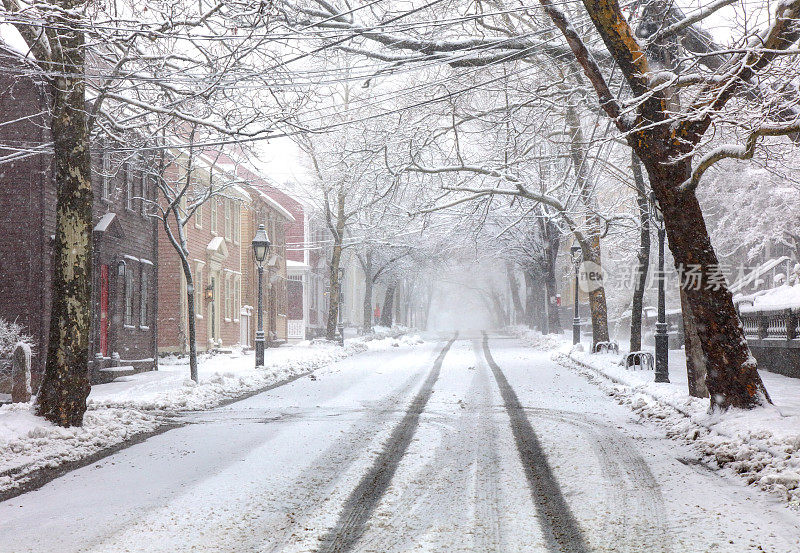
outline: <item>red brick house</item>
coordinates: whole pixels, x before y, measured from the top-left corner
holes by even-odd
[[[36,387],[43,369],[48,336],[51,292],[52,247],[55,231],[56,188],[49,131],[49,101],[36,67],[0,43],[0,148],[0,227],[6,238],[0,242],[0,317],[21,324],[34,339],[33,378]],[[114,153],[114,143],[97,143],[92,146],[93,181],[94,257],[92,272],[92,324],[90,345],[94,368],[93,380],[108,378],[108,373],[100,374],[98,369],[121,365],[132,370],[149,370],[155,368],[157,306],[155,293],[157,248],[156,221],[148,215],[147,200],[155,198],[155,188],[145,175],[147,160],[141,157]]]
[[[260,223],[264,225],[271,243],[270,254],[265,265],[262,295],[265,338],[269,344],[287,342],[290,317],[288,295],[291,283],[287,277],[288,252],[287,247],[287,236],[297,221],[293,213],[285,207],[285,203],[277,200],[278,194],[268,193],[269,186],[266,180],[255,172],[241,165],[237,169],[237,174],[246,184],[251,200],[244,218],[248,247]],[[243,270],[245,286],[242,325],[242,343],[250,346],[254,344],[257,321],[257,266],[251,250],[248,254]],[[248,310],[249,319],[243,313]]]
[[[306,292],[310,266],[308,265],[309,251],[305,248],[306,222],[304,207],[302,203],[266,180],[261,179],[254,182],[253,186],[276,203],[290,215],[285,225],[284,245],[286,270],[286,320],[287,328],[286,337],[289,342],[307,339],[308,311],[308,302],[305,296]]]
[[[243,260],[249,253],[249,240],[243,243],[242,214],[250,200],[248,192],[237,183],[237,178],[226,170],[217,157],[198,155],[192,162],[192,178],[201,186],[208,187],[212,180],[222,187],[221,195],[210,198],[198,209],[185,228],[185,232],[195,289],[195,317],[197,348],[202,351],[235,345],[240,342],[240,310],[242,295],[242,272]],[[186,282],[179,258],[164,230],[160,227],[158,235],[159,247],[158,265],[159,277],[158,286],[159,320],[158,349],[161,353],[188,351],[188,334]],[[165,179],[176,181],[184,180],[188,161],[184,154],[178,152],[173,154],[176,159],[165,168]]]

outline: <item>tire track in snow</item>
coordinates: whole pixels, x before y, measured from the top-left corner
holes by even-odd
[[[564,553],[589,553],[589,548],[578,523],[564,498],[559,485],[548,462],[547,457],[533,428],[530,423],[516,394],[500,368],[491,356],[488,343],[488,335],[483,332],[483,350],[486,361],[492,371],[499,388],[511,425],[512,432],[523,467],[532,495],[541,527],[550,551]]]
[[[366,523],[389,485],[394,474],[412,439],[419,422],[420,417],[433,391],[433,387],[438,378],[444,358],[457,337],[457,334],[443,347],[421,389],[411,403],[404,417],[394,429],[382,451],[378,456],[370,469],[361,480],[346,501],[343,510],[335,527],[322,538],[322,542],[317,551],[321,553],[342,553],[351,549],[364,532]]]
[[[659,485],[643,457],[639,454],[632,440],[620,432],[584,415],[568,411],[538,408],[526,408],[527,412],[535,413],[537,417],[571,425],[583,433],[592,448],[599,463],[614,510],[613,518],[608,525],[611,536],[607,541],[614,551],[625,551],[637,553],[646,549],[650,553],[667,553],[671,551],[668,527],[664,515],[666,511]]]
[[[380,551],[384,553],[404,553],[420,547],[421,535],[426,548],[441,547],[446,551],[453,534],[461,531],[459,538],[468,541],[467,536],[473,536],[475,552],[507,551],[501,528],[501,520],[506,508],[502,495],[499,474],[501,462],[498,452],[496,425],[493,415],[491,384],[488,368],[481,356],[479,340],[472,340],[472,348],[477,364],[453,425],[442,428],[442,440],[428,461],[414,473],[412,483],[406,485],[395,499],[387,496],[381,506],[375,510],[370,528],[358,545],[358,551]],[[438,540],[440,530],[444,532],[443,542]],[[377,519],[380,526],[372,528]]]

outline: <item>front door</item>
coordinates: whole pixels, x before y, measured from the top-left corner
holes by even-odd
[[[108,307],[109,285],[109,269],[108,265],[101,265],[100,278],[100,350],[103,356],[107,358],[108,342]]]

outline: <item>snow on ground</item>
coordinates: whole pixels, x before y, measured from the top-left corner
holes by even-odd
[[[121,378],[111,383],[93,387],[88,402],[90,408],[111,407],[133,408],[147,410],[198,410],[211,408],[226,400],[238,397],[267,387],[349,356],[367,350],[362,341],[347,341],[345,348],[327,341],[303,342],[297,345],[265,350],[265,367],[256,369],[253,351],[243,354],[240,350],[230,354],[200,355],[198,370],[199,383],[195,383],[189,377],[188,358],[169,357],[159,361],[159,370]]]
[[[689,397],[684,351],[670,350],[670,384],[655,383],[653,371],[627,370],[620,363],[621,355],[588,353],[570,349],[570,344],[561,338],[543,340],[538,332],[526,331],[522,337],[523,341],[540,349],[558,349],[553,358],[563,365],[569,366],[597,384],[619,403],[627,406],[641,416],[656,421],[665,428],[669,436],[692,443],[705,457],[704,462],[744,477],[747,482],[777,494],[794,506],[800,507],[800,380],[763,371],[759,371],[775,405],[751,410],[731,409],[725,412],[709,411],[709,399]]]
[[[33,404],[0,405],[0,493],[19,486],[31,479],[38,470],[58,467],[62,464],[82,459],[127,440],[138,434],[154,430],[163,422],[160,418],[137,410],[109,408],[87,412],[82,427],[63,428],[52,424],[35,415]]]
[[[420,337],[403,328],[379,328],[371,335],[346,341],[345,347],[322,340],[308,341],[265,351],[265,367],[256,369],[254,365],[254,353],[202,354],[198,360],[198,384],[189,379],[188,358],[169,357],[159,361],[159,370],[119,378],[111,383],[94,386],[88,400],[88,408],[83,427],[64,429],[35,416],[33,403],[0,405],[0,492],[17,487],[30,480],[39,469],[56,467],[65,463],[82,459],[124,442],[139,434],[153,431],[169,420],[168,416],[180,411],[194,411],[212,408],[227,400],[235,399],[310,372],[349,356],[369,350],[378,351],[400,346],[407,348],[423,343]]]

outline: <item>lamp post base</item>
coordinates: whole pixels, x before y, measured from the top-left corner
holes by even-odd
[[[581,340],[581,332],[580,325],[581,323],[580,318],[573,318],[573,345],[579,344]]]
[[[255,341],[255,363],[256,367],[263,367],[264,365],[265,339],[263,331],[257,331]]]
[[[668,350],[668,343],[669,337],[667,331],[667,323],[657,323],[655,337],[655,382],[662,383],[669,383]]]

